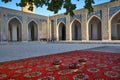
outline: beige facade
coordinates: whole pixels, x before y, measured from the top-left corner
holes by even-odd
[[[72,18],[70,15],[58,14],[60,15],[49,16],[49,17],[26,12],[18,11],[13,10],[0,7],[0,40],[3,41],[36,41],[45,38],[45,39],[61,41],[120,41],[120,1],[116,1],[114,2],[110,2],[94,6],[94,12],[88,14],[88,11],[85,9],[74,10],[75,15]]]
[[[3,41],[34,41],[34,40],[36,41],[40,39],[41,38],[45,38],[47,37],[46,33],[47,35],[47,23],[48,25],[47,21],[48,17],[44,16],[31,13],[24,12],[20,11],[13,10],[1,7],[0,8],[0,40]]]
[[[117,40],[120,41],[120,23],[119,25],[120,17],[120,1],[116,1],[114,2],[110,2],[94,6],[94,12],[93,12],[89,14],[88,15],[88,11],[84,9],[75,10],[75,16],[72,17],[68,15],[64,15],[62,14],[50,17],[50,23],[48,24],[52,24],[50,26],[50,32],[51,30],[50,37],[52,38],[56,38],[58,41],[62,39],[58,38],[61,36],[60,29],[61,31],[60,27],[64,27],[60,24],[64,24],[66,31],[65,30],[66,37],[65,35],[66,39],[64,40],[74,41],[72,40],[83,41],[113,41]],[[54,30],[52,33],[51,29]]]

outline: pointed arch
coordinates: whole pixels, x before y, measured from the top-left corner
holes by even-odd
[[[13,17],[9,19],[8,22],[8,40],[11,41],[21,41],[22,39],[22,24],[21,20],[18,19],[20,18],[14,17]]]
[[[38,22],[33,19],[30,20],[26,23],[28,24],[33,21],[35,23],[38,25]]]
[[[120,10],[118,11],[111,16],[109,20],[110,22],[119,12],[120,14]]]
[[[28,40],[30,41],[34,41],[38,40],[38,26],[37,22],[33,21],[35,20],[30,20],[28,23]]]
[[[110,26],[109,30],[111,34],[109,35],[112,41],[113,40],[120,40],[120,10],[118,11],[114,14],[113,13],[113,17],[112,15],[109,21],[109,28]]]
[[[91,21],[91,19],[95,18],[94,17],[100,20],[101,22],[101,20],[98,16],[94,15],[93,15],[88,19],[87,24]]]
[[[81,25],[81,21],[79,19],[75,18],[76,19],[73,19],[70,25],[72,25],[74,21],[78,21]]]
[[[62,21],[61,20],[58,24],[58,27],[61,23],[64,24],[64,25],[66,24]]]
[[[57,30],[57,36],[58,40],[66,40],[66,28],[65,23],[61,21],[58,25]]]
[[[71,40],[81,40],[82,36],[81,31],[81,22],[77,19],[75,19],[71,22],[70,27],[70,34],[71,32],[70,36]]]
[[[15,18],[16,19],[22,24],[22,22],[18,17],[14,16],[15,17],[10,17],[12,18],[8,19],[8,22],[6,23],[8,23],[13,19]]]
[[[91,17],[90,18],[87,23],[87,28],[88,32],[87,30],[88,34],[87,32],[89,40],[101,40],[102,38],[102,33],[101,20],[100,18],[94,15]]]

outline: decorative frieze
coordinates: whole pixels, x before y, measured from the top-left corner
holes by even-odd
[[[82,14],[76,14],[78,15],[74,15],[73,18],[71,15],[70,19],[70,23],[71,22],[75,19],[81,20],[79,21],[82,22]]]
[[[63,18],[58,18],[57,20],[57,24],[60,22],[64,22],[66,25],[66,17],[61,17]]]
[[[96,10],[98,11],[91,12],[91,13],[87,15],[87,20],[92,16],[94,15],[100,18],[101,20],[102,18],[102,10]]]
[[[22,16],[14,14],[12,14],[8,13],[7,16],[8,20],[13,17],[17,17],[20,21],[21,20],[22,23]]]
[[[40,22],[38,21],[43,22],[47,22],[47,20],[43,19],[34,18],[30,17],[28,17],[27,20],[28,23],[29,21],[33,20],[37,22]]]
[[[109,17],[110,19],[113,15],[114,14],[118,11],[120,10],[120,6],[114,6],[116,7],[111,7],[109,10]]]

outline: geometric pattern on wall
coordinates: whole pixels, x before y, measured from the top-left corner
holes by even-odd
[[[101,20],[102,18],[102,10],[99,10],[92,12],[87,15],[87,20],[92,16],[94,15],[100,18]]]
[[[71,15],[70,19],[70,23],[71,22],[75,19],[81,20],[79,21],[82,22],[82,14],[76,14],[78,15],[74,15],[73,18]]]
[[[40,19],[36,18],[27,17],[27,22],[31,21],[32,20],[37,21],[35,22],[39,22],[39,20]]]
[[[58,18],[57,20],[57,24],[60,22],[64,22],[66,25],[66,17],[61,17],[63,18]]]
[[[116,7],[111,7],[109,10],[109,17],[110,19],[113,15],[114,14],[118,11],[120,10],[120,6],[114,6]]]
[[[13,17],[17,17],[17,18],[22,21],[20,22],[24,22],[22,20],[22,16],[14,14],[12,14],[8,13],[7,16],[8,20]]]

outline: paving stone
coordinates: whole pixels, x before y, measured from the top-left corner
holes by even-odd
[[[38,42],[14,42],[12,43],[5,43],[0,44],[0,62],[6,61],[15,60],[26,58],[37,56],[47,55],[51,54],[55,54],[57,53],[70,51],[77,50],[93,50],[104,51],[108,51],[112,50],[114,52],[120,52],[119,50],[120,48],[120,44],[110,44],[108,43],[102,44],[92,43],[94,44],[90,43],[91,44],[87,43],[83,44],[84,43],[54,43]],[[104,46],[111,46],[113,47],[108,47],[108,48]],[[112,48],[115,47],[114,49]],[[115,49],[118,48],[117,50]]]

